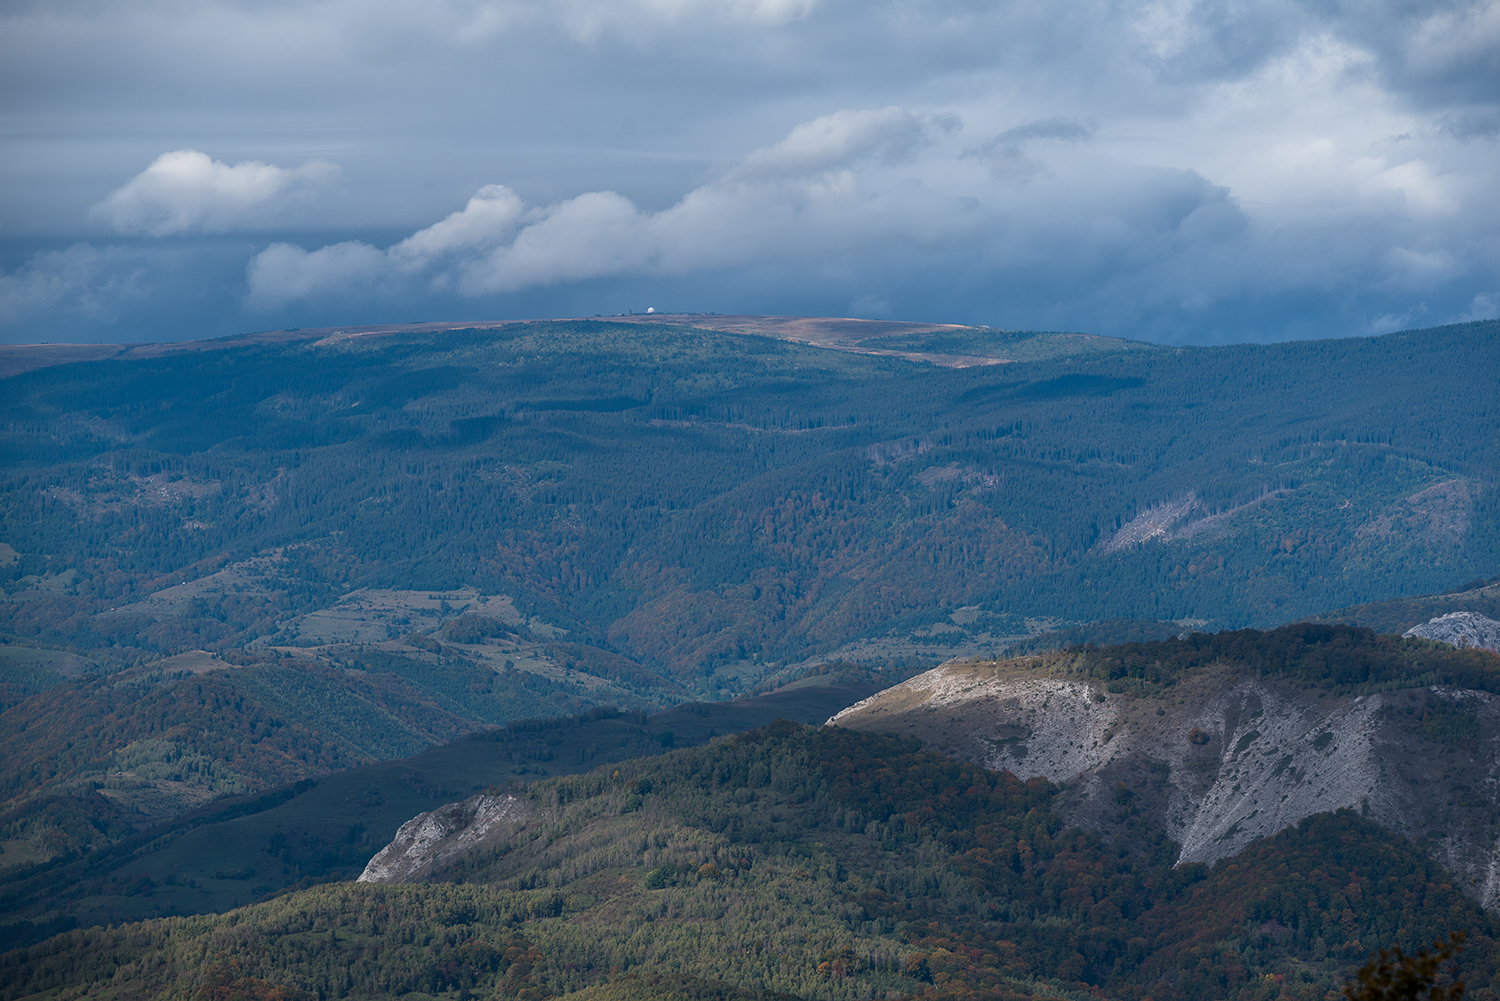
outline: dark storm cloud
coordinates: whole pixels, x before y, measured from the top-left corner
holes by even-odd
[[[1500,110],[1487,108],[1485,109],[1467,109],[1442,115],[1438,120],[1439,128],[1461,141],[1482,140],[1493,142],[1500,138]]]
[[[1500,95],[1500,5],[1488,0],[1439,0],[1435,2],[1370,4],[1343,0],[1320,10],[1332,30],[1373,55],[1372,68],[1386,88],[1426,107],[1442,107],[1452,103],[1479,102],[1492,105]]]
[[[1346,334],[1484,315],[1500,298],[1500,208],[1491,194],[1500,128],[1500,1],[1351,4],[1316,2],[979,3],[966,0],[389,0],[310,3],[61,0],[0,10],[0,74],[7,153],[0,166],[0,337],[180,337],[268,326],[447,316],[563,315],[637,308],[864,314],[1081,329],[1181,342]]]

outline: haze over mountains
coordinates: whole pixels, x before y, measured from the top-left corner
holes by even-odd
[[[255,960],[254,979],[340,996],[485,990],[528,1000],[590,985],[613,967],[677,969],[742,988],[850,998],[942,988],[1145,996],[1128,966],[1157,967],[1200,934],[1211,973],[1151,995],[1192,997],[1236,962],[1319,997],[1370,944],[1443,923],[1411,899],[1338,940],[1310,910],[1208,926],[1186,912],[1185,866],[1290,850],[1298,837],[1380,845],[1392,877],[1484,924],[1498,801],[1488,776],[1499,660],[1424,640],[1427,620],[1456,613],[1475,637],[1497,616],[1500,323],[1474,323],[1356,340],[1182,349],[1084,335],[808,318],[632,316],[575,320],[288,331],[182,344],[7,351],[0,526],[0,775],[0,889],[9,944],[34,944],[70,926],[222,910],[284,893],[254,923],[345,906],[356,924],[365,904],[309,885],[353,878],[414,814],[474,795],[531,797],[506,838],[575,839],[556,852],[450,863],[496,891],[461,906],[509,908],[482,948],[542,958],[479,962],[469,973],[337,983],[283,960]],[[765,957],[711,977],[713,949],[666,939],[572,941],[579,928],[707,915],[732,885],[791,922],[804,867],[822,931],[796,947],[765,930]],[[967,808],[948,816],[953,765],[930,751],[1013,773],[962,772],[998,797],[975,808],[1040,853],[1038,867],[976,841]],[[814,724],[887,687],[839,724],[920,737],[925,747],[785,729],[764,732],[765,782],[729,735],[783,716]],[[95,981],[57,979],[91,932],[9,959],[7,997]],[[896,760],[932,775],[898,795],[866,775],[836,794],[839,755]],[[1047,881],[1064,855],[1126,882],[1083,903]],[[182,959],[221,927],[206,919],[139,939]],[[1007,940],[1030,959],[971,956],[940,979],[935,950],[961,953],[953,933],[982,951]],[[976,672],[973,693],[887,708],[955,672]],[[1219,649],[1218,630],[1269,629],[1307,618],[1325,624]],[[1232,941],[1271,920],[1262,955],[1231,961]],[[121,997],[202,986],[129,974]],[[1342,784],[1331,794],[1303,781],[1337,751]],[[1072,952],[1060,943],[1095,926],[1111,943]],[[751,892],[759,844],[779,876]],[[908,798],[932,797],[936,828],[915,820]],[[915,912],[930,913],[942,933],[922,946]],[[1006,893],[1031,901],[1028,916],[994,910]],[[1444,776],[1408,791],[1385,774]],[[925,876],[896,888],[894,859]],[[419,911],[449,891],[410,890]],[[976,849],[1001,869],[963,869]],[[773,789],[767,828],[751,806]],[[954,656],[959,665],[888,688]],[[671,787],[698,815],[648,791]],[[1048,699],[1077,702],[1073,726]]]

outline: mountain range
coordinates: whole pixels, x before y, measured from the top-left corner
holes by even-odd
[[[115,996],[295,996],[620,995],[861,997],[913,995],[1319,998],[1373,947],[1469,926],[1474,967],[1488,972],[1499,805],[1491,776],[1500,730],[1494,647],[1500,323],[1480,323],[1344,341],[1186,350],[1072,334],[804,318],[628,316],[587,320],[286,331],[188,344],[6,350],[0,494],[0,901],[6,996],[99,991],[107,968]],[[421,933],[397,948],[381,912]],[[1208,892],[1241,902],[1216,916],[1201,910]]]

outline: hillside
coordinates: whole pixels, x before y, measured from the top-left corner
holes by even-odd
[[[1474,581],[1440,595],[1416,595],[1339,609],[1307,617],[1308,622],[1337,623],[1365,627],[1381,633],[1400,634],[1440,616],[1455,612],[1471,612],[1490,618],[1500,618],[1500,581]]]
[[[770,338],[834,350],[919,361],[950,367],[1038,360],[1098,352],[1150,349],[1150,345],[1090,334],[1020,331],[958,325],[827,317],[652,313],[594,317],[595,322],[680,327]],[[109,358],[135,360],[188,352],[252,346],[444,333],[465,330],[494,330],[539,321],[511,321],[479,322],[427,322],[331,328],[302,328],[259,332],[211,340],[139,344],[58,344],[0,345],[0,378],[61,364]]]
[[[227,660],[201,652],[182,654],[111,673],[91,672],[55,683],[15,701],[0,714],[0,873],[61,855],[101,848],[135,831],[146,830],[224,796],[255,794],[359,765],[409,756],[467,733],[522,718],[566,715],[606,701],[636,709],[660,705],[608,687],[604,693],[517,670],[494,669],[458,654],[437,655],[409,648],[402,652],[364,648],[358,658],[312,657],[226,651]]]
[[[0,538],[7,548],[0,630],[35,646],[68,649],[109,668],[191,650],[305,649],[426,634],[467,606],[500,602],[488,655],[549,676],[587,675],[652,694],[734,695],[779,668],[832,655],[867,661],[982,653],[1069,623],[1128,618],[1267,626],[1341,606],[1445,589],[1491,572],[1500,556],[1494,404],[1500,325],[1481,323],[1365,339],[1172,351],[1086,337],[943,328],[803,335],[730,332],[638,318],[451,328],[279,335],[129,350],[114,358],[39,368],[5,379]],[[911,358],[941,349],[1009,362],[948,368]]]
[[[688,703],[651,715],[602,707],[576,716],[512,721],[503,729],[490,729],[401,758],[291,781],[269,768],[259,774],[242,762],[244,774],[259,780],[260,793],[191,801],[141,824],[119,809],[122,789],[142,795],[144,769],[23,798],[3,816],[7,850],[32,847],[35,853],[0,870],[0,951],[37,940],[61,928],[107,924],[147,917],[224,911],[291,887],[357,877],[370,859],[416,813],[466,797],[490,785],[508,787],[706,742],[714,736],[762,726],[778,718],[815,723],[883,686],[856,672],[841,672],[761,696],[722,703]],[[286,745],[284,734],[262,740],[247,740],[233,751],[266,754]]]
[[[639,986],[666,984],[664,993],[735,1001],[756,990],[830,999],[888,997],[1032,999],[1324,999],[1378,943],[1417,944],[1458,925],[1471,931],[1461,970],[1475,999],[1494,999],[1500,973],[1493,920],[1455,890],[1427,851],[1349,811],[1318,815],[1215,866],[1171,866],[1171,852],[1126,853],[1064,823],[1054,808],[1060,790],[1042,778],[1027,782],[920,751],[915,741],[828,727],[818,731],[784,723],[696,748],[534,784],[520,792],[527,820],[451,865],[433,881],[407,884],[342,883],[298,891],[224,915],[165,919],[113,928],[71,931],[0,960],[0,994],[9,999],[49,990],[54,997],[187,997],[206,981],[337,998],[494,996],[530,1000],[587,989],[590,1000],[657,996]]]
[[[1500,904],[1494,831],[1500,804],[1489,770],[1500,753],[1500,658],[1488,651],[1456,650],[1420,640],[1401,640],[1350,627],[1298,625],[1266,633],[1242,632],[1065,652],[1005,661],[955,661],[878,694],[832,717],[832,726],[914,737],[927,746],[982,766],[1067,784],[1056,807],[1068,822],[1097,832],[1124,851],[1172,843],[1176,863],[1213,863],[1317,814],[1347,808],[1430,849],[1455,875],[1454,885],[1489,909]]]
[[[457,763],[411,765],[421,750],[531,717],[591,718],[560,753],[513,730],[508,757],[479,768],[484,783],[542,779],[557,752],[570,771],[663,749],[635,719],[670,707],[808,684],[803,710],[851,684],[885,684],[946,660],[1083,643],[1156,642],[1197,629],[1272,625],[1342,607],[1346,619],[1394,622],[1438,609],[1494,613],[1492,588],[1470,585],[1436,603],[1406,597],[1492,576],[1500,555],[1495,416],[1500,324],[1480,323],[1347,341],[1175,350],[1081,335],[795,318],[622,317],[577,321],[280,332],[211,342],[135,346],[89,360],[58,350],[8,355],[0,421],[0,872],[11,941],[30,941],[67,925],[219,910],[320,880],[352,877],[412,814],[476,791]],[[1472,884],[1477,875],[1454,860],[1478,842],[1479,807],[1453,777],[1437,852]],[[1488,734],[1488,709],[1443,697],[1421,710]],[[1263,815],[1219,846],[1235,850],[1262,833]],[[1056,810],[1074,817],[1071,785]]]

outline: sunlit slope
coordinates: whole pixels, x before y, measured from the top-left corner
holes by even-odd
[[[10,996],[55,989],[59,996],[188,996],[218,965],[263,982],[334,998],[476,994],[528,1000],[594,987],[595,997],[645,998],[641,982],[698,997],[764,990],[811,998],[940,997],[1163,999],[1324,999],[1378,943],[1409,947],[1458,925],[1472,932],[1463,970],[1473,997],[1490,999],[1497,972],[1493,921],[1459,893],[1427,852],[1348,811],[1316,817],[1215,867],[1173,866],[1166,844],[1124,854],[1063,823],[1054,808],[1058,790],[1043,779],[1026,782],[918,751],[913,741],[829,728],[818,731],[780,725],[694,749],[534,785],[525,792],[532,821],[448,871],[446,881],[401,885],[343,883],[301,891],[217,917],[177,918],[63,935],[3,959],[0,986]]]
[[[211,713],[202,714],[199,731],[213,736],[140,741],[112,759],[129,769],[95,767],[37,792],[15,796],[3,814],[0,866],[0,950],[37,940],[60,928],[111,924],[148,917],[222,911],[297,885],[355,877],[411,816],[494,785],[503,788],[709,741],[711,737],[761,726],[779,718],[815,723],[882,687],[874,682],[827,682],[725,703],[690,703],[649,715],[604,708],[573,716],[518,721],[428,749],[419,754],[329,773],[330,762],[296,752],[319,748],[304,727],[268,727],[263,707],[247,706],[255,716],[239,731]],[[146,818],[130,807],[154,803],[157,814]],[[162,709],[158,701],[133,717],[135,722]],[[237,777],[241,785],[228,787],[225,774]]]

